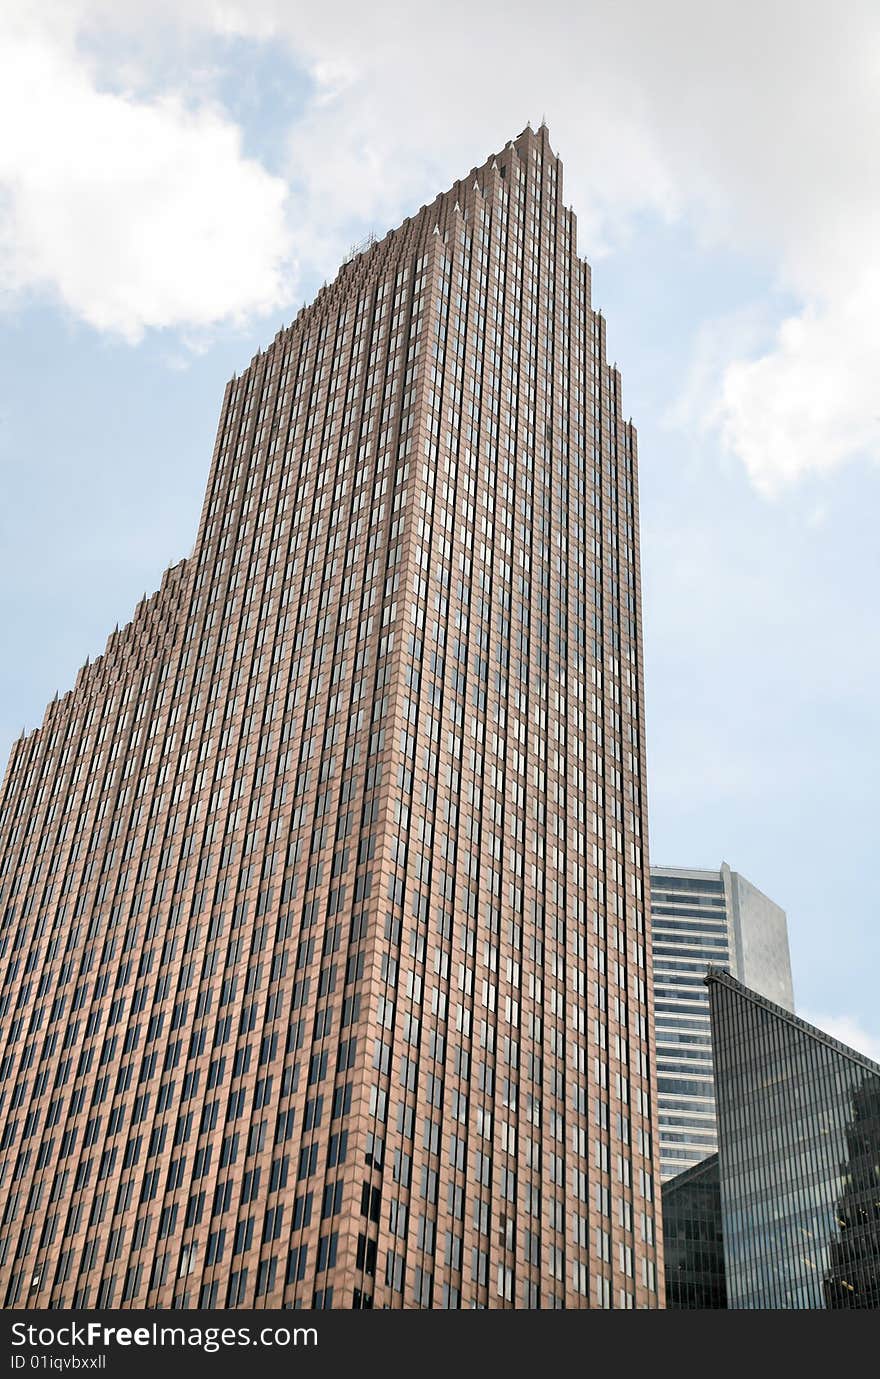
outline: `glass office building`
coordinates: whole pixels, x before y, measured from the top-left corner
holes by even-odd
[[[750,987],[791,1010],[794,1004],[785,911],[724,862],[718,871],[655,866],[651,867],[652,917],[661,1178],[668,1179],[702,1160],[717,1147],[708,994],[703,980],[709,965],[727,970]]]
[[[663,1183],[662,1195],[666,1291],[666,1305],[672,1309],[722,1309],[727,1308],[720,1191],[719,1161],[717,1153]]]
[[[719,1141],[720,1197],[728,1307],[737,1309],[874,1308],[880,1306],[880,1066],[740,984],[728,974],[714,969],[707,978],[715,1059],[715,1078]]]

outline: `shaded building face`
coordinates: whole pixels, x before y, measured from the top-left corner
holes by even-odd
[[[728,1300],[730,1308],[872,1308],[880,1304],[880,1067],[720,973],[709,975],[719,1135],[720,1190]]]
[[[867,1074],[852,1094],[852,1111],[845,1128],[846,1158],[841,1164],[841,1192],[836,1204],[836,1227],[831,1239],[828,1263],[823,1282],[826,1308],[880,1308],[880,1075]]]
[[[716,1154],[663,1183],[662,1190],[666,1306],[671,1309],[723,1309],[727,1307],[718,1155]]]
[[[10,757],[0,812],[3,1234],[0,1274],[6,1306],[655,1307],[662,1292],[655,1222],[648,890],[635,432],[622,418],[620,375],[605,362],[604,320],[591,310],[589,267],[576,254],[574,217],[562,204],[561,169],[544,132],[529,132],[342,268],[336,280],[227,388],[196,546]]]

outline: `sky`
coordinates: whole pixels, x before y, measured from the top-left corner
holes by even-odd
[[[224,386],[336,271],[348,247],[370,231],[380,235],[544,117],[564,166],[564,198],[578,213],[580,251],[593,265],[593,291],[639,435],[651,858],[658,863],[716,867],[725,859],[788,911],[797,1012],[864,1052],[880,1059],[880,901],[874,888],[880,700],[877,519],[880,488],[880,11],[875,3],[753,0],[717,7],[693,0],[596,3],[294,3],[289,0],[7,0],[0,14],[0,514],[0,754],[40,722],[48,699],[72,686],[78,668],[193,544]]]

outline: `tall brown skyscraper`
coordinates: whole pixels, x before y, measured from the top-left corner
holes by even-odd
[[[656,1218],[645,774],[635,432],[622,418],[619,374],[605,363],[604,320],[590,308],[590,268],[577,257],[574,215],[562,205],[562,170],[543,129],[524,134],[392,233],[349,258],[332,284],[227,388],[196,546],[10,757],[0,814],[0,1154],[4,1306],[519,1308],[656,1306],[663,1295]]]

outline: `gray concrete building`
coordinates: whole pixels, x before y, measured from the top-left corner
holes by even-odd
[[[709,1003],[704,980],[709,965],[722,970],[775,1003],[793,1012],[794,1006],[786,913],[748,880],[723,862],[719,871],[657,866],[651,868],[653,951],[661,1179],[667,1179],[705,1158],[717,1148]]]

